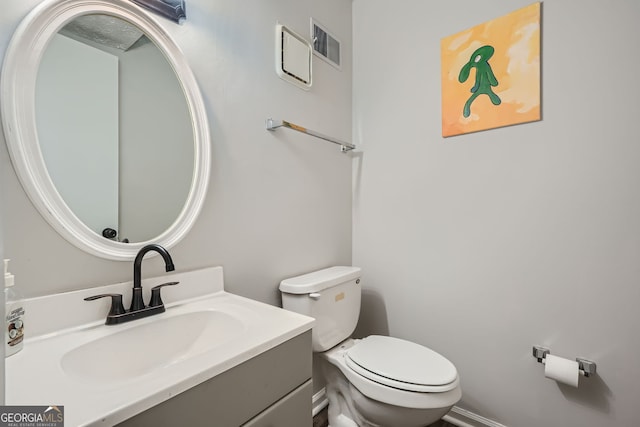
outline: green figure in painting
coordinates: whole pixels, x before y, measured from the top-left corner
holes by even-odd
[[[463,115],[466,119],[471,113],[471,105],[476,98],[482,94],[486,94],[494,105],[501,105],[500,97],[492,91],[492,86],[498,86],[498,81],[494,74],[488,61],[493,55],[495,50],[491,45],[486,45],[479,48],[472,54],[468,63],[464,65],[460,71],[458,79],[460,83],[464,83],[468,78],[472,68],[476,68],[475,84],[471,89],[472,94],[465,104],[463,110]]]

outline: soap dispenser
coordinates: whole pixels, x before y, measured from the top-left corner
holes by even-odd
[[[21,350],[23,346],[24,334],[24,317],[25,311],[22,301],[20,300],[14,287],[14,275],[8,271],[8,267],[9,259],[4,259],[4,266],[5,294],[5,321],[5,357],[11,356]]]

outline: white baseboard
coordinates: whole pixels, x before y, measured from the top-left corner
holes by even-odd
[[[323,388],[314,394],[312,398],[312,416],[315,416],[326,407],[328,406],[328,400],[326,396],[326,390],[323,386]]]
[[[478,415],[470,411],[454,406],[449,413],[444,416],[442,420],[460,427],[507,427],[504,425],[494,421]],[[312,415],[315,416],[321,411],[328,406],[329,402],[326,396],[326,391],[324,387],[312,396]]]
[[[443,417],[443,420],[459,427],[507,427],[502,424],[476,414],[470,411],[454,406],[448,414]]]

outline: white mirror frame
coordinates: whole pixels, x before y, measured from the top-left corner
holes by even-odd
[[[192,227],[203,205],[208,186],[210,165],[210,138],[205,107],[195,78],[180,49],[157,21],[142,8],[127,0],[46,0],[30,12],[16,30],[6,52],[0,82],[0,105],[5,136],[14,168],[25,191],[36,208],[51,226],[68,241],[86,252],[107,259],[124,261],[133,260],[140,248],[151,242],[170,248],[180,241]],[[192,119],[194,142],[194,168],[191,188],[184,207],[178,217],[168,229],[150,241],[127,244],[106,239],[90,229],[68,207],[58,192],[48,173],[40,148],[36,127],[35,106],[35,89],[38,70],[43,54],[51,39],[62,27],[75,18],[86,14],[105,14],[123,19],[137,26],[149,37],[166,57],[181,84]],[[171,171],[158,171],[158,173],[171,173]]]

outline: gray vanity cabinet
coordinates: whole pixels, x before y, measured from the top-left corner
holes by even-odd
[[[312,382],[309,380],[292,392],[243,425],[243,427],[276,427],[311,426],[312,422],[311,418],[312,404],[310,398],[312,394]]]
[[[174,427],[178,426],[201,427],[312,427],[311,344],[311,332],[307,331],[243,363],[121,423],[119,427]]]

